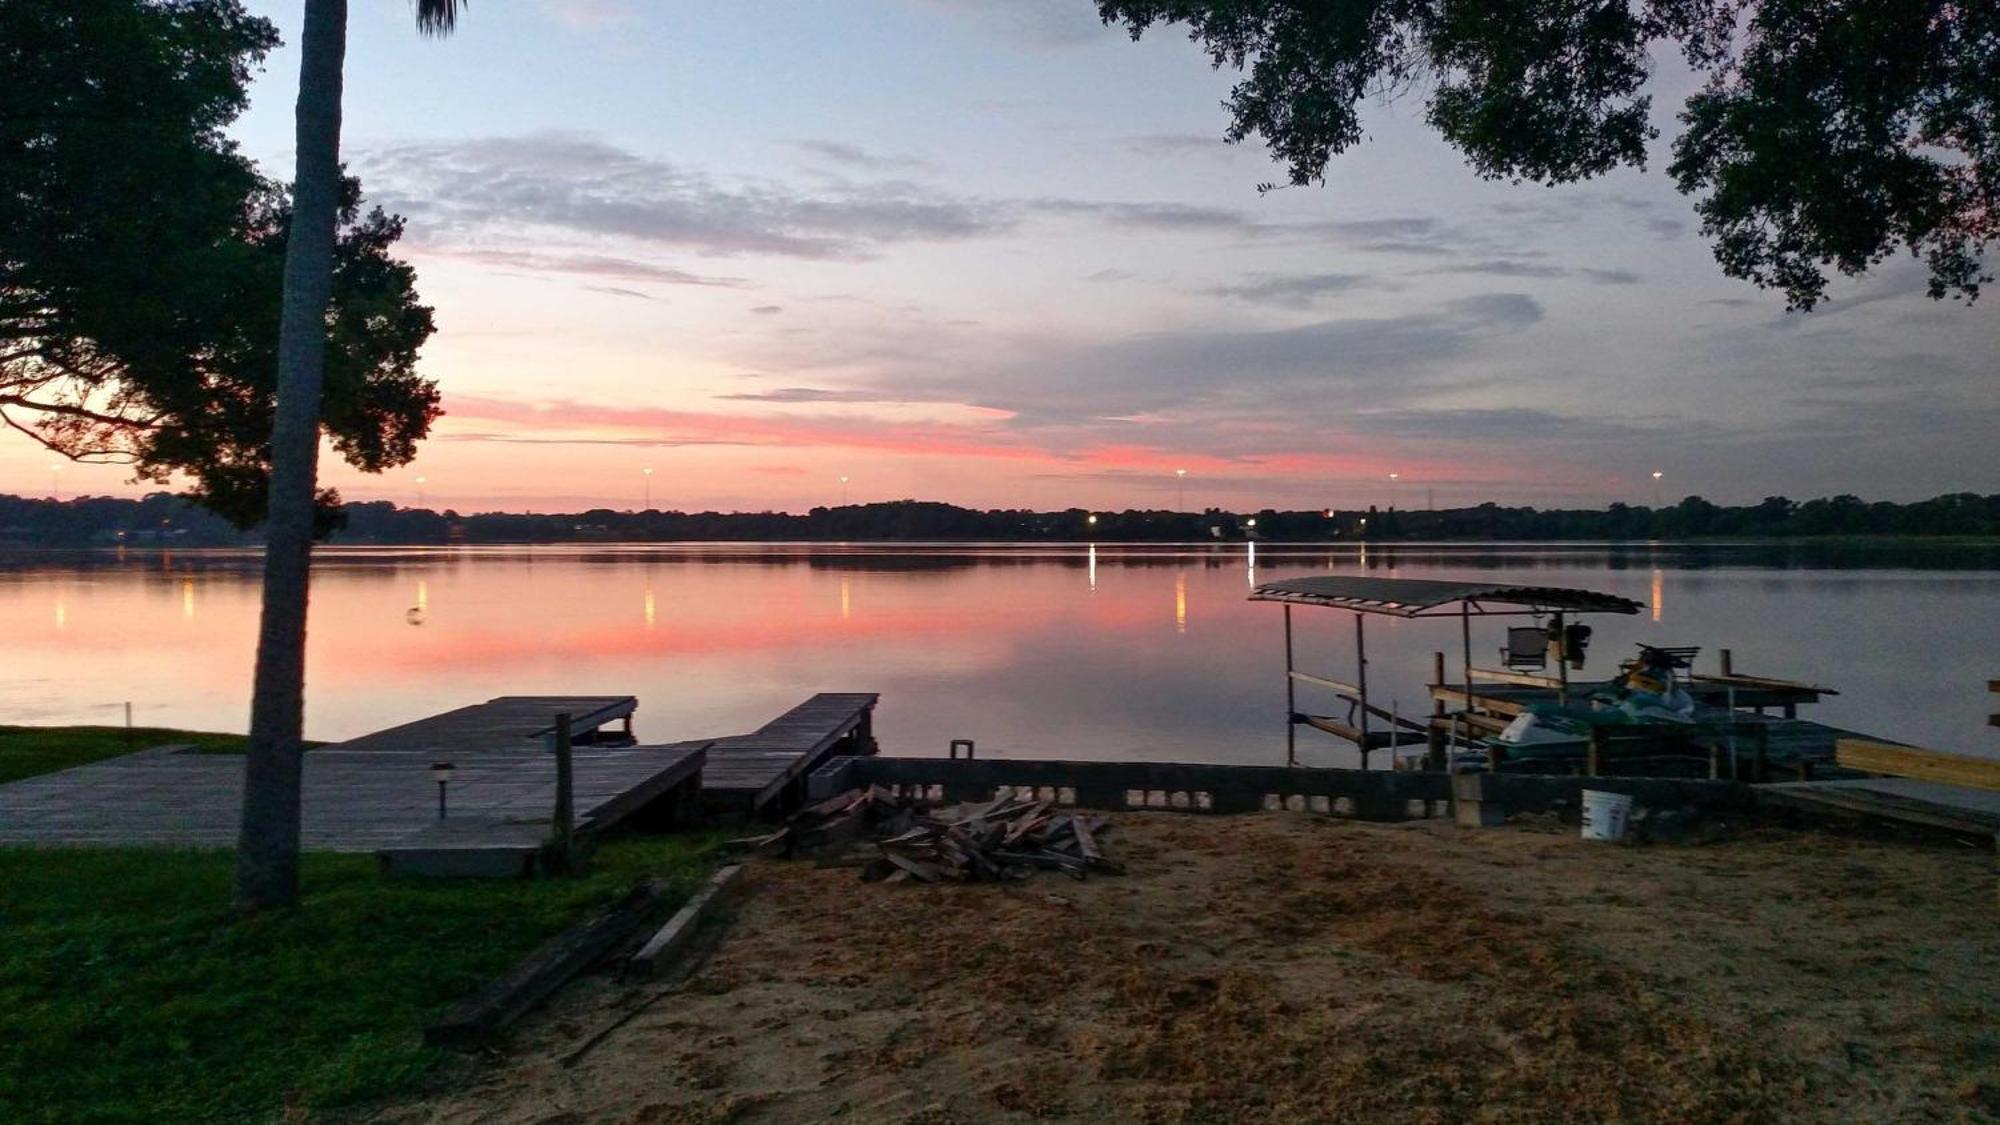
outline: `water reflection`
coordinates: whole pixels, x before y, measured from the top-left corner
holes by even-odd
[[[938,753],[950,737],[974,737],[997,753],[1282,763],[1282,629],[1276,607],[1246,601],[1247,584],[1307,573],[1357,573],[1391,565],[1403,577],[1465,577],[1578,586],[1650,601],[1646,615],[1596,618],[1587,676],[1603,675],[1638,642],[1702,645],[1704,669],[1727,646],[1744,672],[1820,680],[1845,692],[1806,713],[1829,723],[1949,749],[1993,750],[1984,680],[2000,663],[2000,566],[1972,569],[1955,547],[1932,569],[1911,549],[1868,568],[1805,567],[1800,549],[1786,546],[1770,567],[1751,563],[1758,551],[1603,545],[1292,545],[1266,543],[1131,546],[1103,543],[999,547],[959,544],[848,547],[826,544],[328,550],[318,556],[312,603],[308,734],[333,739],[502,694],[638,694],[641,737],[660,741],[750,730],[814,690],[882,691],[879,736],[890,753]],[[19,553],[0,557],[0,629],[10,658],[0,662],[0,722],[93,722],[98,700],[130,697],[159,724],[232,730],[243,723],[256,631],[260,558],[246,552],[127,550],[83,554]],[[1456,623],[1369,627],[1370,693],[1419,709],[1433,650],[1458,655]],[[1331,613],[1300,624],[1300,666],[1344,667],[1352,661],[1352,625]],[[1307,764],[1352,764],[1332,741],[1301,740]],[[435,601],[448,610],[416,630],[401,621]],[[1668,572],[1677,586],[1675,628],[1663,627]],[[1190,602],[1206,598],[1200,637],[1189,633]],[[856,614],[856,577],[869,582],[869,614]],[[1479,628],[1475,651],[1498,647],[1498,628]],[[1173,634],[1159,627],[1160,602],[1172,600]]]

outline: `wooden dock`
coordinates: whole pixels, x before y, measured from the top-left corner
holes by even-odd
[[[242,795],[243,757],[166,747],[0,785],[0,844],[231,847],[236,843]],[[374,852],[438,829],[437,787],[428,769],[435,758],[425,751],[350,751],[329,746],[303,755],[301,844],[307,851]],[[545,835],[554,810],[555,765],[546,752],[513,750],[459,755],[447,793],[446,830],[462,842],[483,833],[495,843],[516,842],[525,834]],[[633,815],[682,785],[698,784],[703,743],[667,751],[576,749],[574,756],[574,793],[580,831],[596,832]]]
[[[631,744],[631,718],[638,704],[635,696],[620,696],[505,696],[391,727],[340,743],[330,748],[348,751],[413,751],[449,758],[455,754],[512,749],[542,749],[541,743],[553,735],[555,715],[569,713],[575,744],[586,745],[613,740]],[[623,731],[615,736],[607,736],[600,728],[622,719]]]
[[[803,801],[803,778],[831,756],[871,756],[875,751],[872,729],[872,713],[880,696],[875,693],[819,693],[750,734],[718,739],[710,746],[702,783],[703,808],[719,815],[744,818],[790,812]]]

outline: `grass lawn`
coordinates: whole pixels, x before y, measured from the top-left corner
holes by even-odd
[[[192,744],[205,753],[242,753],[246,736],[185,731],[162,728],[127,728],[108,726],[25,727],[21,726],[0,726],[0,783],[51,772],[152,747],[169,744]]]
[[[706,875],[709,836],[616,840],[602,846],[588,873],[569,879],[528,882],[388,880],[370,856],[313,854],[304,859],[304,900],[297,910],[239,920],[227,912],[232,858],[228,853],[124,849],[0,849],[0,1122],[256,1120],[379,1097],[412,1086],[446,1056],[421,1044],[423,1025],[593,906],[616,897],[643,877],[665,877],[683,897]]]

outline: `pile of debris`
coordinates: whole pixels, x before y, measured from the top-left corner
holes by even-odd
[[[934,810],[925,800],[900,796],[878,785],[843,793],[801,811],[778,833],[738,843],[762,854],[809,855],[825,866],[858,866],[863,880],[888,882],[1003,881],[1027,879],[1037,870],[1056,870],[1080,880],[1090,871],[1123,875],[1124,868],[1104,855],[1098,838],[1111,827],[1107,818],[1059,808],[1054,801],[1012,796]]]

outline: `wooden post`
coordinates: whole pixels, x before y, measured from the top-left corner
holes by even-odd
[[[1568,639],[1565,629],[1565,618],[1563,613],[1559,612],[1553,616],[1553,629],[1557,638],[1558,672],[1558,706],[1568,706],[1569,664]]]
[[[1469,712],[1472,708],[1471,671],[1472,670],[1469,615],[1469,605],[1461,601],[1462,665],[1462,684],[1465,694],[1465,707]]]
[[[1733,657],[1732,650],[1725,648],[1719,650],[1720,674],[1725,677],[1733,676]]]
[[[1759,723],[1752,728],[1753,736],[1753,780],[1759,784],[1768,780],[1767,771],[1767,757],[1768,735],[1767,724]]]
[[[1435,771],[1442,771],[1446,768],[1448,737],[1440,722],[1446,713],[1446,706],[1442,698],[1436,698],[1434,692],[1433,719],[1428,733],[1426,768]],[[1432,683],[1434,687],[1441,687],[1444,680],[1444,653],[1434,652]]]
[[[1365,638],[1364,615],[1358,612],[1355,615],[1357,654],[1357,685],[1359,697],[1359,721],[1361,768],[1365,771],[1368,767],[1370,720],[1368,708],[1367,661],[1365,650]]]
[[[556,791],[555,795],[554,826],[555,842],[560,860],[567,867],[573,860],[574,805],[571,714],[566,712],[555,715]]]
[[[1292,604],[1286,603],[1283,607],[1285,650],[1286,729],[1287,739],[1287,766],[1296,766],[1296,740],[1297,712],[1295,698],[1295,683],[1292,676],[1294,669],[1292,613]]]
[[[1721,778],[1721,757],[1722,753],[1720,744],[1711,743],[1709,749],[1709,778],[1713,780]]]
[[[1594,726],[1590,729],[1586,762],[1586,775],[1592,777],[1599,776],[1602,764],[1605,733],[1602,727]]]

